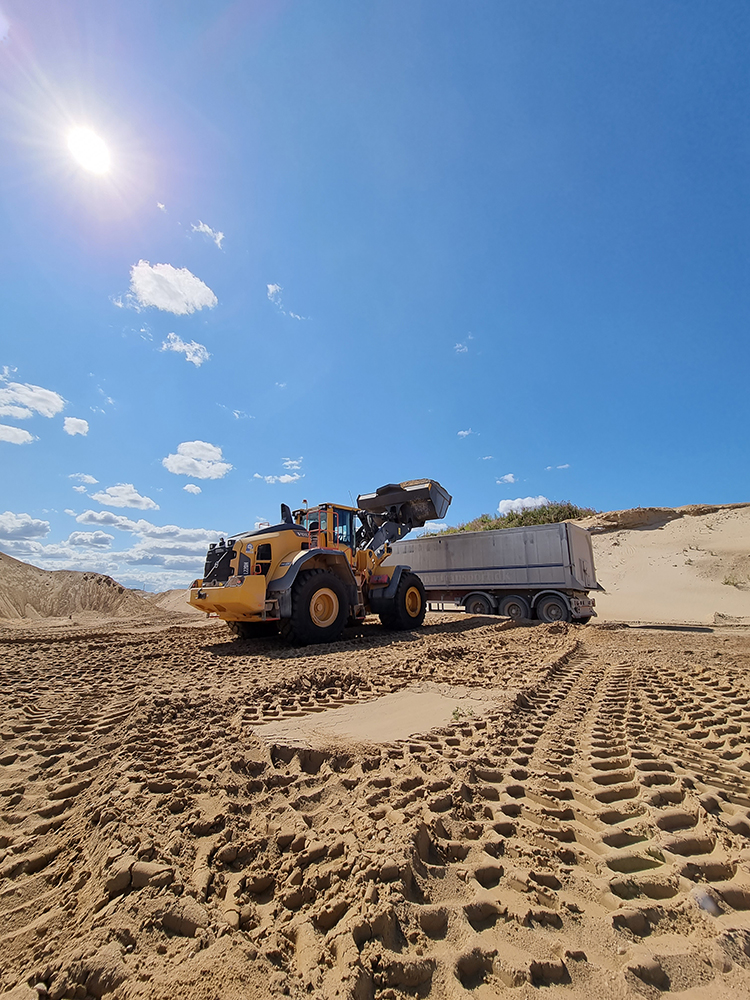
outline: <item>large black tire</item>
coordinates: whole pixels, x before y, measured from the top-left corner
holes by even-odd
[[[269,637],[277,634],[279,629],[278,621],[258,622],[245,622],[238,621],[226,623],[231,632],[240,639],[252,639]]]
[[[302,645],[335,641],[344,629],[349,616],[349,601],[345,585],[334,573],[321,569],[301,571],[292,589],[292,616],[280,623],[280,633],[285,640],[296,645]]]
[[[580,617],[573,620],[575,624],[587,625],[591,620],[591,616],[583,616],[585,617]]]
[[[388,609],[380,612],[379,616],[383,625],[390,630],[410,630],[420,627],[423,623],[427,607],[425,589],[419,577],[411,573],[403,573],[398,585],[395,596]]]
[[[536,616],[539,621],[546,623],[569,622],[573,619],[569,608],[566,603],[560,598],[553,595],[541,597],[535,607]]]
[[[503,598],[500,603],[498,609],[498,614],[518,621],[523,620],[527,620],[531,618],[531,612],[530,607],[526,599],[518,595],[511,594]]]
[[[489,615],[493,613],[493,609],[490,600],[487,596],[480,594],[474,594],[466,602],[464,606],[467,613],[474,615]]]

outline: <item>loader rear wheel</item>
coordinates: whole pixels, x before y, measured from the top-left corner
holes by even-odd
[[[419,577],[411,573],[403,573],[394,597],[388,609],[380,612],[379,616],[383,625],[388,629],[395,630],[408,630],[420,627],[424,621],[427,605],[424,587]]]
[[[349,603],[344,583],[334,574],[321,568],[300,572],[292,591],[292,613],[290,618],[281,622],[280,629],[283,638],[294,644],[299,645],[334,641],[344,629],[349,615]]]
[[[567,622],[571,621],[571,613],[565,602],[560,598],[553,596],[548,596],[540,599],[535,608],[536,615],[539,620],[546,623]]]
[[[243,622],[236,621],[234,622],[226,622],[229,629],[236,637],[243,639],[252,639],[272,636],[278,633],[279,626],[277,621]]]

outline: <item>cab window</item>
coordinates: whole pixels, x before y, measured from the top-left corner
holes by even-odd
[[[334,544],[338,545],[353,546],[353,512],[336,508],[334,508]]]

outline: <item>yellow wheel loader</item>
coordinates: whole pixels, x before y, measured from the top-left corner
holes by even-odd
[[[427,606],[423,584],[407,565],[383,566],[393,543],[429,520],[443,518],[453,498],[434,480],[416,480],[385,486],[357,497],[357,507],[326,503],[293,511],[285,504],[281,504],[281,523],[238,534],[209,547],[202,578],[191,583],[189,602],[195,608],[222,618],[236,635],[247,638],[280,632],[283,638],[296,645],[334,641],[346,626],[376,612],[387,629],[402,630],[421,626]]]

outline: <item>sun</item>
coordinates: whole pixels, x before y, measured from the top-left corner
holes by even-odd
[[[71,153],[81,166],[95,174],[104,174],[109,171],[111,163],[110,154],[107,146],[101,138],[88,128],[79,127],[72,130],[68,136],[68,146]]]

